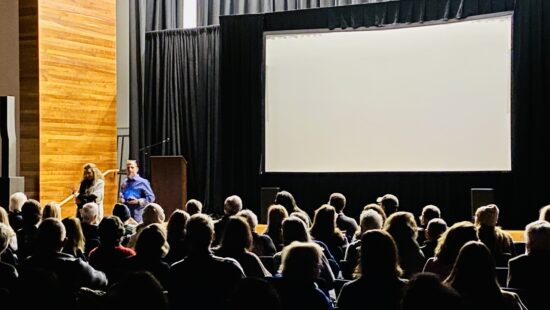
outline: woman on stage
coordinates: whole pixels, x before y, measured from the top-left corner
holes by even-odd
[[[94,202],[99,206],[98,215],[99,221],[103,216],[104,182],[103,175],[94,163],[88,163],[83,166],[83,177],[78,190],[73,189],[73,193],[75,196],[75,202],[77,206],[77,216],[80,220],[80,210],[83,206],[85,204],[89,202]]]

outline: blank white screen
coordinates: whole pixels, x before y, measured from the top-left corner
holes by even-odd
[[[511,171],[511,15],[475,20],[424,26],[378,30],[288,34],[267,34],[265,45],[265,172],[475,171]]]

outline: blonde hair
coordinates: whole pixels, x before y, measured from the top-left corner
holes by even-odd
[[[22,205],[27,201],[27,197],[24,193],[20,192],[16,192],[10,196],[9,211],[10,212],[21,212]]]
[[[97,166],[93,163],[86,163],[83,167],[83,180],[85,180],[85,174],[87,170],[91,170],[92,171],[94,176],[93,181],[94,185],[99,179],[103,180],[104,178],[102,173]]]
[[[61,220],[61,209],[59,205],[55,201],[51,201],[45,205],[42,211],[42,219],[51,218],[56,218]]]

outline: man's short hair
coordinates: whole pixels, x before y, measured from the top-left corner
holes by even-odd
[[[391,215],[392,213],[397,212],[399,205],[399,201],[397,197],[395,195],[391,194],[385,194],[381,199],[380,203],[384,210],[387,216]]]
[[[28,199],[28,200],[24,202],[23,206],[21,208],[21,213],[24,222],[30,224],[35,225],[39,223],[41,218],[41,210],[39,202],[33,199]]]
[[[427,225],[431,219],[438,218],[442,217],[441,216],[441,212],[439,208],[437,206],[433,205],[427,205],[422,209],[421,218],[420,217],[422,226],[423,225]]]
[[[346,199],[344,195],[340,193],[332,193],[329,198],[329,200],[328,204],[334,207],[337,213],[340,213],[345,208],[346,204]]]
[[[48,218],[41,222],[38,228],[37,241],[38,247],[44,250],[52,250],[59,251],[66,237],[66,230],[64,226],[60,220],[55,218]]]
[[[144,223],[148,224],[157,223],[163,223],[165,220],[165,214],[163,209],[159,204],[155,203],[150,203],[144,208],[142,216],[143,222]]]
[[[224,202],[224,213],[229,216],[237,214],[242,208],[242,201],[240,197],[236,195],[232,195],[232,196],[227,197]]]
[[[361,233],[363,233],[369,230],[376,229],[381,229],[383,226],[384,222],[383,218],[378,212],[373,209],[368,209],[361,212],[360,217],[360,221]]]
[[[126,165],[132,164],[133,165],[138,166],[137,160],[128,159],[126,162]]]
[[[186,203],[185,208],[186,212],[190,214],[188,215],[192,215],[203,212],[202,211],[203,206],[202,204],[199,200],[193,199],[191,199]]]
[[[189,243],[191,250],[199,250],[208,249],[213,239],[214,233],[214,224],[212,220],[208,215],[202,214],[195,214],[189,218],[186,227],[186,241]]]
[[[82,218],[82,222],[84,223],[93,224],[97,219],[99,208],[97,204],[93,202],[89,202],[91,203],[85,203],[80,212]]]
[[[528,253],[537,252],[550,252],[550,222],[538,220],[527,225],[525,231],[526,248]]]
[[[446,223],[443,219],[439,218],[432,218],[428,223],[426,228],[426,232],[430,239],[434,240],[440,236],[446,231],[448,227]]]
[[[540,213],[539,221],[540,220],[544,220],[550,222],[550,205],[548,205],[541,208]]]

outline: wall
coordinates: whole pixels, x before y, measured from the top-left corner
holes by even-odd
[[[21,128],[33,128],[26,134],[27,141],[22,141],[22,164],[27,162],[38,167],[35,176],[30,169],[25,170],[26,176],[38,178],[39,184],[30,184],[26,191],[32,192],[35,197],[38,192],[42,204],[52,200],[60,201],[69,195],[72,187],[77,186],[82,176],[82,164],[89,162],[95,162],[101,170],[116,169],[116,0],[65,0],[49,1],[21,0],[20,7],[21,43],[21,90],[22,106],[33,112],[37,111],[38,120],[31,118],[22,120]],[[108,214],[116,198],[115,176],[111,175],[106,179],[105,206]],[[63,216],[74,215],[74,204],[68,203],[63,209]],[[37,25],[37,31],[28,30],[22,25]],[[27,143],[32,139],[40,143]],[[30,150],[38,151],[31,155]],[[34,94],[36,84],[38,91]]]
[[[16,100],[16,131],[18,136],[19,130],[19,57],[19,27],[18,20],[19,16],[18,9],[18,2],[12,0],[8,1],[0,1],[0,40],[2,40],[2,44],[0,44],[0,96],[15,96]],[[19,171],[19,164],[16,168],[18,175]]]

